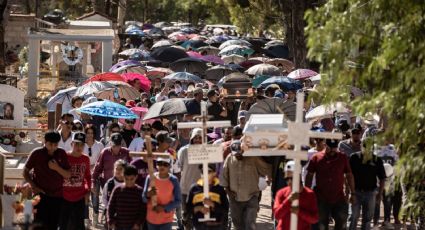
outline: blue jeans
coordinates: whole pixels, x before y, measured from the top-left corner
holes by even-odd
[[[328,230],[329,228],[329,220],[331,216],[334,220],[335,221],[335,225],[334,229],[337,230],[342,230],[346,229],[346,224],[348,216],[348,203],[344,200],[338,202],[333,204],[327,202],[322,200],[318,199],[319,217],[318,228],[321,230]],[[314,229],[317,229],[317,226],[313,226]]]
[[[357,223],[360,216],[360,212],[362,212],[362,222],[361,229],[363,230],[367,230],[371,229],[371,222],[373,218],[375,209],[375,204],[377,192],[374,190],[372,191],[363,191],[365,192],[357,191],[355,192],[356,200],[356,204],[355,202],[352,206],[352,212],[351,221],[349,225],[349,229],[351,230],[355,230],[357,227]]]
[[[147,223],[148,229],[149,230],[171,230],[172,228],[172,223],[160,224],[159,225]]]
[[[101,186],[101,184],[99,180],[96,180],[94,184],[94,185],[96,192],[97,193],[90,193],[91,197],[91,200],[94,214],[99,214],[99,197]]]

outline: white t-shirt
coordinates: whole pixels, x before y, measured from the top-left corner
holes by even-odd
[[[164,101],[168,99],[168,97],[164,95],[165,96],[161,96],[161,93],[158,93],[155,97],[155,102],[157,102]]]
[[[141,137],[136,137],[138,138],[134,138],[130,144],[128,148],[129,150],[130,151],[139,152],[143,151],[144,145],[144,139]]]
[[[72,132],[69,137],[64,141],[62,137],[62,133],[61,136],[61,138],[58,144],[58,148],[59,147],[63,149],[67,152],[71,152],[72,150],[72,144],[71,146],[72,140]]]
[[[90,157],[89,152],[89,147],[86,142],[84,149],[83,153],[84,152],[88,157],[89,155],[90,161],[90,165],[93,166],[94,166],[98,159],[102,150],[103,150],[104,146],[103,144],[97,141],[95,141],[93,145],[91,147],[91,151],[92,155]]]

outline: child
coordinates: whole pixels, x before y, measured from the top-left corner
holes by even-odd
[[[75,132],[72,137],[72,151],[67,156],[70,167],[71,177],[64,179],[63,188],[63,196],[64,200],[62,205],[59,229],[64,230],[85,229],[84,223],[86,203],[88,202],[91,182],[90,169],[90,160],[88,156],[83,154],[86,135],[82,132]]]
[[[121,160],[117,160],[114,164],[114,176],[107,181],[104,186],[102,196],[102,203],[104,204],[104,208],[108,206],[108,202],[110,199],[112,192],[114,188],[123,184],[124,184],[124,169],[126,168],[127,164],[124,160],[120,159]]]
[[[107,220],[109,224],[110,229],[140,229],[142,218],[142,210],[143,200],[141,194],[143,193],[143,189],[135,183],[137,178],[138,173],[136,167],[129,165],[124,170],[124,185],[119,186],[114,189],[111,195],[107,210]]]
[[[154,174],[155,178],[155,187],[150,187],[150,176],[147,177],[145,184],[143,195],[144,202],[147,202],[147,216],[148,230],[171,230],[173,221],[174,211],[181,203],[181,193],[178,179],[174,175],[170,174],[170,170],[172,159],[168,158],[157,158],[156,164],[158,172]],[[157,195],[157,205],[153,207],[151,197]]]

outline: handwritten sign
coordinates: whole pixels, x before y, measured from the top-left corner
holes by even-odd
[[[208,145],[190,145],[188,149],[188,158],[189,164],[193,164],[212,163],[216,163],[223,162],[222,146]]]

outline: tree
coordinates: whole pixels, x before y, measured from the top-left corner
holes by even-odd
[[[424,146],[425,142],[425,93],[424,89],[425,81],[424,75],[425,67],[424,59],[425,49],[425,6],[422,1],[376,0],[372,1],[360,0],[332,0],[317,9],[308,11],[306,15],[308,22],[306,30],[308,38],[308,57],[321,62],[322,85],[319,91],[325,101],[349,100],[349,94],[344,86],[350,84],[366,90],[367,94],[351,103],[354,111],[362,115],[367,111],[381,111],[388,119],[388,124],[381,135],[375,141],[394,140],[401,154],[399,171],[404,181],[410,185],[408,196],[410,208],[407,210],[416,215],[424,212],[425,168]]]
[[[5,24],[6,24],[9,12],[8,7],[8,0],[2,0],[0,3],[0,73],[5,73],[6,68],[5,55],[6,44],[5,41]]]

